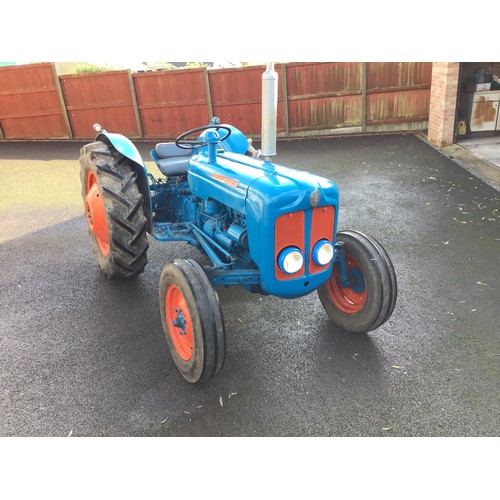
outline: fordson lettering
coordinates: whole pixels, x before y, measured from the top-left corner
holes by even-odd
[[[236,188],[239,186],[239,181],[222,175],[221,174],[213,173],[211,177],[219,181],[230,186]]]

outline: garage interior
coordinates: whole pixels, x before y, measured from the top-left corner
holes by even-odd
[[[487,160],[500,168],[500,62],[461,62],[457,101],[455,143],[483,159]]]

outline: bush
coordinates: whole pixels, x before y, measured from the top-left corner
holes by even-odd
[[[90,63],[83,63],[74,67],[72,71],[73,74],[91,73],[107,71],[109,71],[113,68],[98,65]]]

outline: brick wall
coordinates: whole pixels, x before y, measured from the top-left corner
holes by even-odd
[[[455,119],[459,74],[459,63],[433,63],[429,115],[428,139],[439,147],[447,146],[453,143],[454,135]]]

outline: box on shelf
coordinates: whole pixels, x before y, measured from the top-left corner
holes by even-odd
[[[467,90],[468,92],[485,91],[490,90],[491,83],[470,83],[468,84],[467,85]]]

